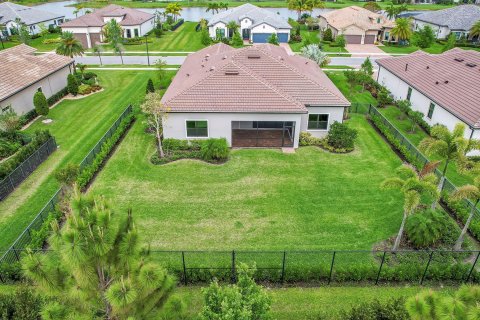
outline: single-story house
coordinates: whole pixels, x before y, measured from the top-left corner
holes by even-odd
[[[300,131],[306,131],[317,137],[325,137],[333,121],[343,122],[345,109],[351,104],[341,93],[315,62],[299,56],[290,56],[283,47],[267,44],[260,44],[238,49],[220,43],[199,51],[188,56],[162,98],[162,102],[170,111],[163,127],[164,138],[189,139],[218,138],[225,137],[231,147],[298,147]]]
[[[67,86],[67,75],[73,72],[73,66],[74,60],[68,57],[52,53],[48,53],[40,55],[34,55],[36,49],[23,44],[22,44],[0,51],[0,108],[4,108],[10,106],[19,114],[25,113],[34,109],[33,100],[34,94],[38,91],[42,91],[47,99],[63,89]]]
[[[111,4],[101,9],[96,10],[92,13],[84,15],[75,19],[66,22],[61,25],[62,31],[68,31],[73,33],[76,38],[80,41],[85,48],[92,48],[96,43],[100,43],[104,41],[102,30],[105,25],[111,20],[115,20],[119,23],[123,30],[123,37],[128,38],[140,37],[145,35],[155,27],[154,15],[138,10]]]
[[[357,6],[351,6],[340,9],[327,12],[319,15],[319,25],[321,30],[330,29],[334,38],[338,35],[344,35],[348,44],[374,44],[383,41],[396,41],[390,35],[390,31],[394,26],[394,22],[382,15]]]
[[[480,6],[471,4],[472,5],[461,5],[446,9],[426,12],[419,15],[414,16],[414,29],[418,30],[423,28],[427,25],[433,29],[438,39],[445,39],[452,33],[458,38],[469,36],[469,31],[473,25],[475,23],[480,20]]]
[[[429,54],[422,51],[418,51],[407,56],[383,58],[375,60],[379,67],[378,82],[388,88],[396,100],[410,100],[413,110],[423,112],[425,121],[431,125],[442,124],[452,131],[457,123],[464,123],[466,127],[466,138],[480,139],[480,90],[477,89],[480,82],[480,52],[455,48],[441,54]]]
[[[257,7],[249,3],[215,14],[209,21],[208,25],[210,37],[215,38],[229,37],[229,31],[226,24],[234,20],[240,27],[240,34],[244,40],[248,40],[254,43],[266,43],[272,32],[276,34],[280,42],[287,43],[290,39],[290,33],[291,27],[287,20],[268,10]]]
[[[28,27],[30,34],[38,34],[41,30],[40,26],[42,25],[46,27],[53,26],[55,27],[63,23],[65,17],[63,15],[42,10],[9,2],[0,3],[0,24],[5,25],[4,36],[9,36],[16,33],[18,28],[17,21],[18,19]]]

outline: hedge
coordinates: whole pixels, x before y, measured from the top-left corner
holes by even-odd
[[[442,199],[443,203],[449,208],[456,218],[458,220],[464,225],[466,222],[470,214],[470,209],[466,207],[465,202],[460,200],[461,201],[456,201],[450,200],[448,194],[443,194]],[[469,230],[474,237],[478,240],[480,240],[480,219],[472,219],[471,224],[470,222]]]
[[[182,18],[183,19],[179,19],[176,23],[171,26],[171,31],[174,31],[184,23],[184,19]]]
[[[49,106],[51,106],[53,105],[68,94],[68,89],[69,88],[65,87],[58,92],[53,95],[47,99],[47,102]]]
[[[132,113],[125,118],[124,118],[116,130],[115,133],[102,144],[100,151],[95,157],[91,164],[83,168],[77,179],[77,184],[81,189],[85,189],[88,184],[99,170],[107,158],[110,153],[127,130],[131,125],[135,118],[135,115]]]
[[[36,131],[30,143],[22,147],[10,158],[1,163],[0,164],[0,180],[3,179],[16,169],[17,167],[31,155],[51,137],[51,136],[48,130],[43,131]]]

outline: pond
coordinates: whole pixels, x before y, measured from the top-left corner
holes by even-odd
[[[74,19],[76,16],[74,13],[76,7],[71,7],[67,6],[77,3],[76,1],[62,1],[56,2],[46,3],[36,6],[36,8],[64,15],[68,19]],[[188,21],[198,21],[202,18],[209,19],[213,15],[212,12],[206,12],[206,7],[187,7],[182,9],[181,13],[181,17]],[[290,17],[296,19],[297,17],[297,12],[286,8],[264,8],[275,13],[286,19]],[[149,8],[138,8],[139,10],[154,14],[153,13],[157,10],[161,12],[164,11],[164,8],[159,8],[155,9]],[[313,9],[313,15],[317,16],[322,13],[330,11],[335,9]],[[77,16],[83,15],[86,10],[94,10],[87,8],[81,9]]]

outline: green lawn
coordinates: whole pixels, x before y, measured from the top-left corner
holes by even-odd
[[[277,320],[304,319],[339,319],[339,313],[343,310],[349,310],[354,306],[363,302],[367,302],[377,299],[381,301],[386,301],[391,298],[408,297],[413,296],[426,288],[418,286],[379,287],[346,287],[296,288],[268,288],[267,290],[272,299],[272,318]],[[182,299],[185,304],[186,313],[184,319],[195,319],[195,317],[201,310],[203,303],[203,297],[200,287],[178,287],[175,292],[174,295]],[[446,295],[452,292],[454,288],[448,287],[434,290],[440,290]],[[163,314],[161,312],[157,317],[162,319]]]
[[[100,138],[119,116],[129,103],[137,102],[145,93],[145,87],[149,77],[155,78],[153,72],[143,71],[96,71],[99,76],[101,85],[105,87],[104,91],[79,100],[70,100],[64,101],[51,110],[48,117],[54,120],[52,124],[46,125],[37,120],[26,132],[33,132],[39,129],[49,129],[56,139],[59,149],[55,152],[5,200],[0,203],[0,249],[5,249],[12,243],[53,195],[59,186],[53,176],[55,169],[63,166],[69,162],[79,163]]]
[[[407,116],[403,119],[399,119],[401,112],[396,106],[390,106],[385,108],[379,108],[379,111],[398,129],[399,129],[404,136],[415,145],[418,146],[421,140],[422,140],[428,136],[420,127],[417,126],[413,133],[411,130],[412,128],[412,122]],[[458,172],[454,163],[451,163],[447,171],[447,176],[455,185],[459,186],[473,182],[472,176],[461,174]],[[433,160],[436,157],[432,157]]]
[[[141,119],[137,121],[93,185],[91,192],[109,197],[119,212],[124,213],[128,208],[132,208],[144,241],[150,242],[153,248],[173,250],[204,249],[218,250],[247,249],[281,250],[288,249],[370,249],[372,245],[395,234],[401,219],[401,198],[393,192],[380,191],[379,184],[402,163],[362,116],[354,116],[348,124],[359,130],[358,150],[348,155],[331,154],[314,147],[301,148],[294,154],[284,154],[277,150],[252,150],[246,149],[233,151],[230,160],[222,165],[213,165],[191,160],[179,161],[162,166],[154,166],[148,160],[154,149],[153,137],[145,134],[145,123]]]
[[[400,54],[408,54],[414,52],[418,50],[422,50],[428,53],[434,54],[438,54],[442,53],[443,47],[443,45],[437,42],[435,42],[431,47],[427,48],[423,48],[423,49],[416,46],[411,45],[407,46],[400,46],[392,44],[390,45],[379,46],[380,49],[387,53]],[[458,47],[467,50],[473,50],[480,51],[480,48],[460,47]]]
[[[300,32],[302,37],[302,42],[294,43],[289,43],[291,49],[295,52],[299,52],[304,45],[304,41],[309,38],[310,43],[315,44],[320,43],[319,30],[308,30],[306,25],[301,25],[300,28],[301,28]],[[327,42],[322,42],[322,50],[325,52],[348,52],[346,49],[332,46]],[[347,57],[350,55],[341,55]]]
[[[354,103],[365,104],[369,104],[376,105],[377,103],[376,99],[372,97],[371,93],[365,90],[362,93],[361,86],[357,86],[352,89],[347,82],[344,73],[336,71],[331,72],[325,72],[328,76],[340,90],[345,97],[353,104]]]
[[[53,39],[57,38],[61,35],[57,33],[50,34],[50,33],[35,39],[31,39],[28,45],[32,47],[36,48],[40,51],[50,51],[55,50],[58,44],[55,43],[51,44],[43,44],[43,41],[47,39]],[[18,45],[21,43],[16,36],[12,36],[10,41],[8,41],[4,42],[5,49],[8,48]],[[0,50],[4,49],[3,48],[0,43]]]

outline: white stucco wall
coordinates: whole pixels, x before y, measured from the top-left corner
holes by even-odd
[[[253,113],[170,113],[164,125],[164,138],[186,139],[186,120],[208,120],[208,133],[210,138],[226,138],[230,147],[232,140],[231,134],[232,130],[232,121],[291,121],[295,122],[295,130],[294,147],[297,148],[298,146],[302,114],[275,114]],[[191,138],[195,140],[199,138]]]
[[[48,29],[49,25],[59,26],[63,21],[64,19],[62,16],[61,18],[53,19],[44,21],[36,24],[28,25],[27,28],[28,29],[30,34],[32,35],[40,33],[41,31],[40,25],[44,24],[43,25]],[[6,23],[6,30],[9,35],[13,35],[12,34],[10,29],[16,29],[18,28],[17,24],[13,21],[10,21]]]
[[[418,20],[414,20],[414,24],[413,28],[414,30],[418,30],[423,29],[426,25],[430,26],[433,30],[435,34],[437,39],[443,39],[447,38],[450,33],[450,32],[449,28],[445,26],[441,26],[433,24]]]
[[[331,125],[336,121],[342,123],[343,121],[344,107],[308,107],[309,114],[328,114],[329,116],[327,130],[308,130],[308,114],[302,114],[301,131],[307,131],[316,137],[320,138],[326,136]]]
[[[267,24],[263,23],[261,24],[256,26],[251,29],[251,33],[279,33],[280,31],[277,32],[277,29]]]
[[[131,38],[135,37],[135,31],[133,30],[137,29],[138,31],[139,37],[142,37],[154,28],[154,19],[152,18],[153,19],[147,21],[140,25],[125,26],[121,26],[124,31],[124,37],[127,38],[127,29],[130,30],[131,34]]]
[[[5,107],[9,105],[20,115],[34,109],[33,97],[40,86],[47,99],[51,96],[67,86],[67,77],[70,72],[69,66],[68,65],[47,77],[33,84],[12,96],[0,102],[0,107]]]
[[[219,22],[214,25],[209,27],[209,34],[211,38],[216,38],[216,30],[219,29],[223,29],[225,33],[225,36],[229,35],[228,34],[228,30],[225,23],[221,22]]]

